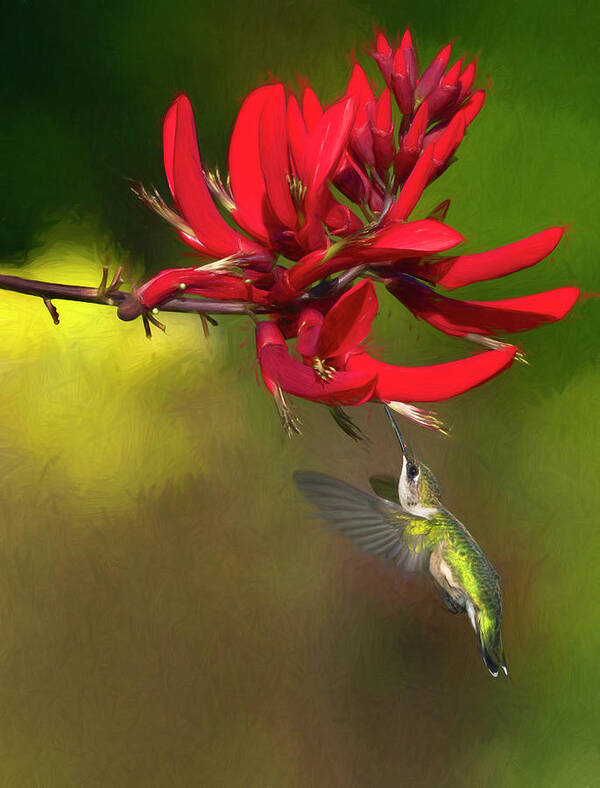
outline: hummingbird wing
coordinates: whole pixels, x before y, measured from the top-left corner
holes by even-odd
[[[372,488],[376,495],[398,504],[398,485],[399,481],[398,479],[388,475],[377,475],[370,477],[369,481]]]
[[[295,472],[294,479],[299,490],[317,509],[321,517],[331,522],[336,529],[353,540],[356,545],[375,556],[390,560],[408,571],[423,569],[428,564],[429,550],[424,547],[424,539],[432,528],[428,520],[408,514],[398,504],[363,491],[337,479],[315,472]]]

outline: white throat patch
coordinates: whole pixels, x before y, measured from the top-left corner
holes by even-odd
[[[427,506],[418,501],[418,492],[415,488],[419,477],[412,481],[408,479],[407,472],[407,460],[404,456],[401,475],[399,480],[398,489],[398,494],[399,500],[404,510],[413,515],[427,519],[431,519],[435,514],[439,513],[440,508]]]
[[[440,509],[435,507],[429,507],[419,503],[419,504],[404,507],[410,514],[427,519],[431,519],[435,514],[439,513]]]

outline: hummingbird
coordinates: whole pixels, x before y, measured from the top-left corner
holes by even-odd
[[[389,408],[384,405],[402,449],[403,461],[399,480],[389,476],[373,476],[370,481],[374,494],[368,493],[335,478],[316,472],[295,472],[294,479],[299,490],[317,509],[321,517],[331,522],[335,528],[364,550],[378,557],[394,562],[401,571],[428,573],[445,607],[454,615],[466,612],[477,637],[479,649],[486,667],[495,679],[501,669],[508,678],[501,631],[502,605],[498,574],[479,545],[462,523],[442,505],[437,482],[429,467],[418,461],[409,444],[404,440]]]

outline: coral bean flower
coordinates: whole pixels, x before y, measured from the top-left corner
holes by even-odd
[[[355,63],[346,91],[346,96],[354,96],[359,103],[350,138],[350,149],[354,178],[349,180],[343,172],[337,173],[334,182],[348,197],[358,204],[366,204],[375,215],[385,213],[390,207],[399,186],[406,181],[422,154],[428,149],[431,157],[426,172],[422,171],[419,178],[424,181],[418,193],[448,166],[468,127],[482,108],[486,96],[483,90],[471,92],[475,74],[475,63],[470,63],[464,67],[462,58],[448,68],[452,45],[446,45],[420,75],[411,35],[407,29],[398,47],[394,50],[383,33],[377,35],[373,55],[382,73],[386,86],[378,96],[360,64]],[[401,203],[392,213],[402,220],[410,213],[406,192]],[[401,122],[394,123],[393,102],[401,114]]]
[[[400,274],[387,282],[387,289],[401,301],[416,317],[424,320],[439,330],[449,335],[463,337],[494,347],[502,346],[500,342],[489,338],[499,332],[512,333],[527,331],[548,323],[562,319],[573,306],[579,295],[579,289],[572,287],[565,287],[528,296],[494,301],[468,301],[449,298],[438,293],[424,283],[404,274]]]
[[[325,227],[333,233],[346,231],[351,212],[334,202],[329,191],[329,181],[345,149],[358,103],[353,97],[345,98],[331,106],[309,125],[301,112],[296,98],[292,95],[287,101],[283,84],[267,85],[254,91],[243,102],[233,131],[229,153],[231,193],[235,206],[233,216],[240,226],[264,243],[267,248],[292,260],[298,259],[310,250],[327,247],[329,243]]]
[[[512,347],[485,352],[472,357],[438,365],[419,367],[403,367],[386,364],[373,358],[363,350],[362,344],[368,335],[377,312],[377,297],[372,283],[367,280],[358,284],[341,296],[325,315],[310,306],[300,312],[297,333],[297,350],[304,363],[292,358],[282,334],[272,323],[260,323],[257,329],[257,352],[265,385],[274,396],[285,427],[295,429],[298,423],[285,400],[286,393],[334,406],[358,405],[370,400],[388,403],[405,416],[428,428],[441,429],[441,424],[433,414],[408,403],[412,401],[430,402],[443,400],[460,394],[492,378],[512,363],[516,350]]]
[[[408,367],[393,365],[375,359],[365,352],[357,352],[349,356],[346,365],[346,370],[373,374],[377,377],[373,399],[387,403],[394,409],[406,417],[430,429],[441,429],[442,425],[433,414],[410,405],[410,401],[429,402],[442,401],[459,395],[490,380],[511,365],[517,352],[517,347],[506,346],[499,349],[490,350],[462,359],[430,366]]]
[[[328,108],[309,131],[294,96],[287,101],[283,85],[275,84],[258,88],[247,97],[240,109],[232,135],[229,153],[230,172],[227,187],[222,183],[219,174],[205,171],[199,154],[192,108],[186,95],[179,95],[166,114],[163,125],[163,140],[165,172],[176,210],[171,209],[158,197],[138,187],[138,193],[144,201],[172,224],[183,241],[193,248],[201,258],[222,258],[265,269],[279,253],[290,259],[298,259],[308,251],[330,245],[326,230],[334,233],[357,228],[360,224],[347,208],[334,202],[329,192],[329,181],[344,151],[357,106],[355,98],[345,98]],[[229,213],[240,229],[227,222],[213,200],[213,194],[222,210]]]
[[[465,238],[445,221],[449,205],[447,199],[427,216],[411,216],[425,190],[453,161],[464,136],[485,102],[485,91],[474,89],[476,64],[459,59],[451,63],[451,45],[444,46],[430,63],[421,69],[409,30],[394,47],[381,31],[376,37],[372,54],[384,78],[381,87],[372,84],[361,64],[354,63],[343,97],[324,108],[310,85],[296,95],[277,82],[253,90],[242,103],[230,140],[227,179],[205,168],[199,154],[192,108],[186,95],[176,97],[163,122],[164,167],[174,206],[138,185],[133,188],[146,204],[168,221],[199,260],[197,267],[165,269],[119,302],[119,316],[126,320],[140,316],[163,327],[152,316],[163,303],[194,297],[193,308],[208,314],[213,304],[215,311],[270,315],[256,326],[257,352],[264,382],[274,397],[288,432],[298,427],[285,399],[286,393],[336,407],[372,401],[386,402],[405,415],[429,427],[440,426],[433,416],[409,403],[445,400],[484,382],[508,367],[519,353],[498,336],[524,331],[564,318],[579,296],[578,288],[566,287],[519,298],[489,301],[452,299],[439,292],[509,275],[540,262],[552,252],[562,238],[562,227],[552,227],[494,250],[465,254],[456,249]],[[382,284],[415,316],[445,333],[481,344],[491,349],[464,359],[428,367],[400,367],[372,358],[363,347],[378,309],[373,281]],[[286,343],[296,340],[296,356]]]
[[[288,433],[299,432],[299,423],[286,402],[285,393],[331,406],[359,405],[369,400],[373,394],[375,383],[375,375],[368,372],[337,371],[333,374],[324,376],[291,356],[282,332],[273,322],[265,321],[257,324],[256,335],[257,355],[264,383],[274,398],[284,427]]]
[[[164,165],[169,188],[186,227],[177,227],[183,240],[195,249],[201,256],[209,258],[243,257],[259,262],[269,261],[270,256],[261,244],[247,237],[227,223],[218,210],[212,198],[199,154],[193,112],[187,96],[180,95],[166,113],[163,126]]]

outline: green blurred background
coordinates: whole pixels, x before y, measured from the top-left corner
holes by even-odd
[[[251,329],[242,319],[222,320],[206,342],[197,318],[168,316],[168,333],[146,341],[140,324],[122,324],[108,308],[58,302],[62,325],[54,327],[39,300],[2,292],[0,298],[2,393],[0,409],[0,784],[8,786],[588,786],[600,784],[598,738],[600,433],[599,302],[585,299],[564,322],[521,337],[531,363],[437,409],[453,430],[448,439],[406,426],[406,432],[438,475],[448,506],[469,526],[501,573],[505,599],[505,640],[512,681],[493,681],[483,666],[467,621],[449,616],[428,586],[405,580],[339,541],[313,521],[289,483],[294,468],[319,469],[363,485],[369,473],[397,471],[401,458],[381,411],[367,406],[354,413],[372,440],[358,445],[339,432],[325,410],[300,402],[305,435],[284,440],[272,402],[256,382]],[[272,74],[289,81],[300,71],[327,100],[343,92],[351,49],[360,50],[376,22],[394,34],[410,24],[424,60],[453,38],[457,54],[479,55],[481,85],[491,80],[487,104],[461,147],[459,162],[427,192],[416,215],[451,196],[450,222],[464,234],[470,251],[505,244],[556,223],[571,227],[552,259],[519,274],[464,290],[473,298],[503,298],[569,284],[600,292],[598,254],[599,114],[597,95],[599,11],[596,2],[390,2],[183,2],[9,1],[3,5],[0,245],[3,272],[91,285],[99,283],[102,260],[127,261],[132,277],[190,260],[169,230],[128,192],[128,176],[165,189],[161,168],[160,121],[171,98],[182,90],[193,100],[204,161],[225,166],[229,131],[244,94]],[[375,339],[390,361],[419,364],[461,357],[473,349],[415,322],[396,304],[383,299]]]

